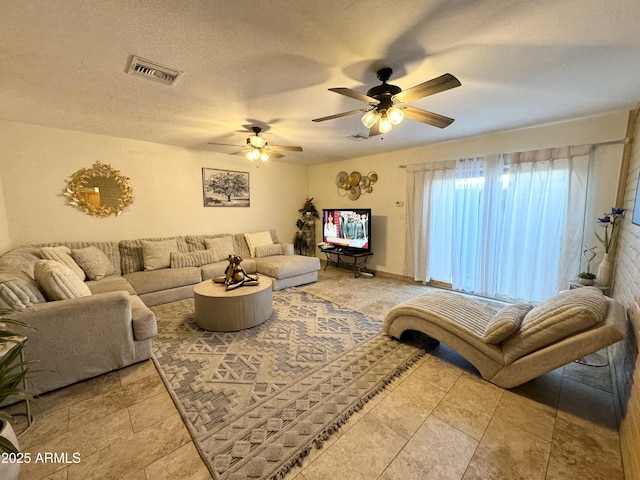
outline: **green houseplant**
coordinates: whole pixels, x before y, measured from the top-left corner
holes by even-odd
[[[10,397],[16,397],[25,400],[32,400],[33,396],[23,386],[29,370],[21,355],[28,337],[11,330],[11,326],[29,327],[23,322],[9,318],[0,313],[0,405]],[[12,440],[0,435],[0,453],[18,453],[18,447]],[[4,431],[5,423],[10,423],[11,415],[0,409],[0,431]]]
[[[294,248],[297,253],[302,254],[313,245],[315,235],[313,227],[314,219],[320,216],[318,211],[313,202],[313,198],[306,197],[303,207],[298,210],[301,214],[301,218],[298,219],[296,223],[298,230],[295,235],[294,240]]]
[[[313,202],[313,198],[311,198],[307,197],[304,204],[302,208],[298,210],[300,213],[304,215],[308,213],[313,217],[315,218],[319,218],[319,213],[317,209],[314,205]]]
[[[588,271],[584,272],[580,272],[578,275],[580,283],[584,285],[592,285],[595,283],[596,275]]]

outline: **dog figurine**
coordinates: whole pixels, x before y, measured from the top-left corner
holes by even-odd
[[[239,256],[234,254],[230,254],[227,259],[229,263],[225,271],[225,276],[217,277],[212,280],[216,283],[225,283],[225,290],[231,290],[245,285],[250,286],[254,286],[259,284],[259,280],[258,276],[252,276],[248,274],[241,265],[243,259]]]

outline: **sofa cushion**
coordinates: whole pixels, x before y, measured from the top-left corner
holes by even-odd
[[[29,278],[33,279],[33,276],[35,263],[43,258],[41,248],[30,245],[19,247],[6,253],[0,257],[0,272],[7,273],[17,274],[22,277],[26,276]]]
[[[495,314],[485,327],[484,332],[481,338],[485,343],[497,344],[502,342],[516,331],[520,326],[525,316],[533,307],[531,304],[517,304],[515,305],[509,305],[504,307]]]
[[[205,245],[207,250],[214,252],[217,259],[216,262],[226,260],[230,254],[236,254],[236,247],[235,242],[233,236],[227,236],[211,239],[205,239]]]
[[[279,244],[272,244],[270,245],[260,245],[256,246],[255,251],[255,257],[261,258],[270,256],[283,255],[283,247]]]
[[[188,248],[188,251],[191,252],[206,249],[205,241],[209,239],[213,239],[226,237],[230,237],[234,238],[232,234],[201,234],[197,235],[186,235],[184,238]]]
[[[55,260],[43,260],[36,263],[34,270],[35,278],[44,291],[49,300],[62,300],[86,296],[90,296],[91,292],[87,285],[77,277],[77,275],[67,266]]]
[[[72,250],[82,249],[93,246],[101,250],[107,257],[113,266],[117,276],[121,274],[120,266],[121,260],[117,241],[74,241],[72,242],[51,242],[38,245],[40,248],[40,252],[42,247],[49,247],[66,246]]]
[[[123,274],[144,270],[144,262],[142,250],[142,240],[153,241],[160,241],[164,240],[175,239],[177,243],[178,251],[182,253],[188,253],[189,251],[184,237],[176,236],[178,237],[151,238],[147,238],[132,240],[121,240],[118,245],[121,261],[121,270]]]
[[[0,273],[0,309],[5,310],[15,310],[20,311],[37,303],[45,302],[46,300],[35,280],[27,277],[26,275],[22,276],[3,273]]]
[[[251,257],[255,257],[255,247],[262,245],[271,245],[274,243],[270,231],[263,231],[262,232],[250,233],[245,233],[245,239],[247,243]]]
[[[198,250],[185,254],[178,252],[171,252],[170,257],[170,267],[172,268],[195,267],[218,262],[218,258],[215,251],[210,250]]]
[[[281,245],[282,253],[284,255],[288,255],[290,256],[295,254],[294,249],[294,245],[291,243],[283,243],[279,245]]]
[[[170,267],[171,262],[170,258],[172,252],[178,252],[178,247],[175,239],[169,239],[157,241],[141,240],[143,259],[144,271],[161,269]]]
[[[573,334],[593,326],[604,319],[608,308],[608,301],[597,287],[583,287],[564,292],[543,302],[531,310],[525,316],[519,329],[502,343],[506,364],[512,363],[514,360],[541,348],[561,340]]]
[[[200,269],[196,267],[186,267],[182,268],[170,268],[157,270],[133,272],[123,275],[125,279],[130,282],[138,295],[181,287],[183,286],[194,285],[202,281]]]
[[[132,311],[132,324],[134,335],[134,339],[137,341],[143,341],[155,337],[157,334],[157,322],[154,314],[144,303],[139,297],[134,295],[130,297],[130,303]]]
[[[85,282],[91,291],[92,294],[96,294],[117,291],[125,291],[132,295],[136,295],[136,292],[128,281],[124,278],[118,275],[109,275],[97,280],[89,280]]]
[[[42,253],[39,247],[28,245],[11,250],[0,257],[0,309],[22,310],[36,303],[46,302],[45,296],[34,278],[34,267],[37,262],[42,259]]]
[[[78,277],[82,281],[86,280],[86,275],[84,271],[72,257],[70,248],[61,244],[60,246],[50,247],[42,247],[42,258],[50,260],[55,260],[69,267]]]
[[[72,250],[72,256],[85,273],[90,280],[98,280],[108,275],[115,274],[115,268],[103,251],[93,245],[85,248]]]
[[[309,257],[297,255],[291,256],[280,255],[260,258],[256,258],[257,270],[259,273],[276,279],[286,278],[304,274],[315,271],[320,270],[320,263],[318,257]]]

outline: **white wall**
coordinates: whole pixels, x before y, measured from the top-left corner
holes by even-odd
[[[185,149],[158,144],[10,122],[0,122],[0,144],[4,147],[0,161],[0,195],[4,194],[4,202],[0,202],[0,228],[6,225],[7,235],[0,233],[0,253],[21,244],[51,241],[108,240],[204,233],[245,232],[276,228],[282,241],[291,242],[296,230],[295,223],[308,192],[307,167],[269,161],[257,168],[243,157]],[[110,165],[129,178],[134,192],[134,203],[118,217],[94,218],[69,205],[63,194],[67,180],[76,170],[93,165],[97,161]],[[251,205],[247,208],[203,207],[202,190],[202,167],[250,172]]]
[[[404,255],[404,226],[405,207],[395,207],[395,201],[405,202],[405,170],[398,165],[455,159],[460,157],[493,153],[505,153],[618,140],[624,138],[626,130],[627,111],[596,117],[457,141],[431,145],[385,154],[357,158],[346,161],[313,166],[309,168],[309,194],[314,197],[317,209],[351,207],[372,209],[372,244],[374,255],[367,264],[373,268],[384,272],[402,275]],[[590,246],[595,245],[596,241],[592,233],[595,227],[595,215],[609,210],[614,203],[623,147],[615,145],[596,148],[594,170],[591,178],[594,194],[592,211],[587,214],[594,222],[587,225],[593,229],[586,234],[586,241],[593,240]],[[380,176],[371,194],[363,194],[356,202],[340,196],[335,185],[335,177],[341,170],[349,173],[355,170],[365,174],[373,170]],[[318,228],[318,242],[322,239]]]
[[[11,243],[9,235],[7,218],[2,185],[2,179],[0,174],[0,255],[10,249]]]

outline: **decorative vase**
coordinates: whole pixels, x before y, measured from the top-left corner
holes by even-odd
[[[590,286],[594,285],[595,283],[594,279],[580,278],[578,280],[581,285]]]
[[[17,480],[20,472],[20,462],[10,462],[4,463],[3,461],[0,465],[0,478],[4,480]],[[15,446],[19,449],[18,440],[16,435],[10,423],[5,420],[0,420],[0,437],[7,439]]]
[[[598,273],[597,275],[600,285],[607,286],[611,283],[612,265],[611,258],[609,253],[605,253],[601,262],[598,267]]]

